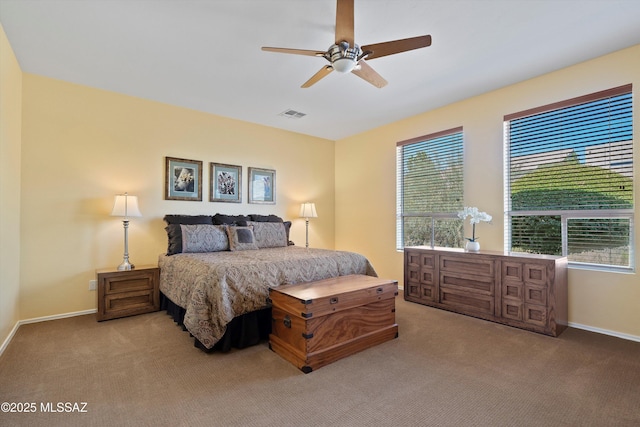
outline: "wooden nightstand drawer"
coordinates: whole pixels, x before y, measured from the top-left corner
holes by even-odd
[[[97,320],[100,321],[157,311],[159,310],[159,267],[143,267],[128,271],[101,270],[97,272],[98,292],[98,303]]]
[[[144,273],[143,274],[133,275],[117,275],[105,280],[105,294],[109,294],[153,289],[154,285],[153,275]]]

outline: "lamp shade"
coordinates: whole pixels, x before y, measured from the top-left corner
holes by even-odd
[[[300,217],[307,218],[316,218],[317,216],[316,208],[315,207],[315,203],[306,202],[306,203],[301,204],[300,213]]]
[[[115,197],[113,209],[110,216],[119,216],[127,218],[130,217],[141,217],[142,215],[138,207],[138,201],[137,196],[131,196],[126,193],[122,195],[116,195]]]

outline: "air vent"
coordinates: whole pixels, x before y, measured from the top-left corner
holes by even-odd
[[[295,119],[299,119],[307,115],[306,114],[306,113],[299,112],[291,109],[288,109],[279,114],[281,116],[290,118]]]

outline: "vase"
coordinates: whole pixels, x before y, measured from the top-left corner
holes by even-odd
[[[480,245],[478,241],[468,241],[465,248],[467,251],[476,252],[480,250]]]

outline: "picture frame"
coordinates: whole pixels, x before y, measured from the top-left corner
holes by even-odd
[[[203,162],[201,161],[170,157],[165,157],[165,200],[202,201],[202,168]]]
[[[242,167],[240,166],[210,162],[210,189],[209,200],[212,202],[224,202],[241,203]]]
[[[248,186],[249,192],[248,199],[248,203],[257,204],[276,204],[276,170],[248,167],[249,182]]]

